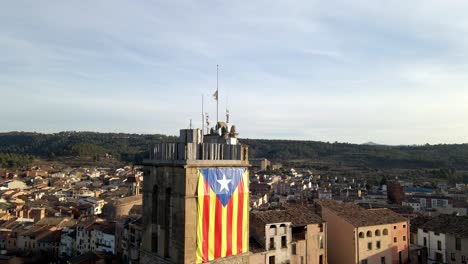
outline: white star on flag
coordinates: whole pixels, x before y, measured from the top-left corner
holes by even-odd
[[[225,188],[229,193],[229,189],[228,185],[231,181],[232,180],[227,180],[225,175],[223,173],[223,179],[219,180],[216,181],[221,185],[221,187],[220,192],[224,190]]]

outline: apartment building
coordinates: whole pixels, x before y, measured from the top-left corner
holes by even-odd
[[[326,223],[317,215],[313,212],[313,208],[302,206],[279,210],[255,211],[251,213],[250,227],[251,235],[254,241],[259,247],[250,259],[251,263],[279,264],[283,263],[300,264],[327,264],[326,231]]]
[[[409,250],[409,221],[405,218],[390,210],[385,208],[373,209],[365,209],[357,205],[350,203],[343,203],[331,200],[321,200],[316,203],[318,212],[321,214],[323,220],[327,222],[328,230],[327,234],[328,262],[331,264],[367,264],[375,263],[380,264],[400,264],[408,262]]]
[[[457,263],[464,264],[468,263],[468,217],[464,216],[446,215],[440,215],[428,221],[419,228],[418,227],[417,240],[417,244],[421,246],[427,247],[428,255],[428,263]]]

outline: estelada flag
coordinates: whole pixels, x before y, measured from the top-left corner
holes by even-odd
[[[197,263],[207,262],[215,259],[244,253],[248,251],[248,215],[249,211],[248,194],[248,171],[244,168],[205,168],[198,170],[198,185],[197,240]]]

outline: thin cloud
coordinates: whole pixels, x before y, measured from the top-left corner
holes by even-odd
[[[370,141],[395,144],[454,142],[468,142],[468,129],[463,120],[468,116],[468,108],[465,103],[468,98],[468,19],[465,12],[468,8],[466,1],[394,1],[388,2],[364,0],[352,1],[245,1],[211,2],[197,1],[159,2],[109,1],[27,2],[18,1],[5,3],[0,11],[0,70],[0,88],[7,99],[2,102],[5,111],[1,111],[2,130],[82,130],[177,133],[178,128],[186,126],[191,118],[199,120],[201,94],[205,94],[206,110],[214,117],[215,106],[210,97],[216,86],[216,64],[221,64],[220,81],[221,105],[224,110],[227,95],[232,116],[243,136],[254,138],[287,138],[353,142],[358,143]],[[21,100],[22,107],[18,107],[17,99]]]

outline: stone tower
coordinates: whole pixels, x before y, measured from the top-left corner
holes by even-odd
[[[223,122],[218,122],[215,128],[212,128],[209,134],[203,136],[203,131],[199,129],[181,129],[178,143],[158,143],[151,151],[149,159],[144,160],[143,201],[143,232],[140,263],[197,263],[197,226],[197,222],[203,222],[197,220],[198,204],[198,184],[201,171],[208,169],[214,170],[219,169],[239,170],[248,167],[248,146],[238,143],[236,128]],[[248,255],[245,251],[237,255],[218,258],[207,262],[224,263],[248,263]],[[246,184],[246,193],[248,193],[248,180]],[[246,223],[248,231],[248,213]],[[248,252],[248,239],[247,240],[247,251]]]

